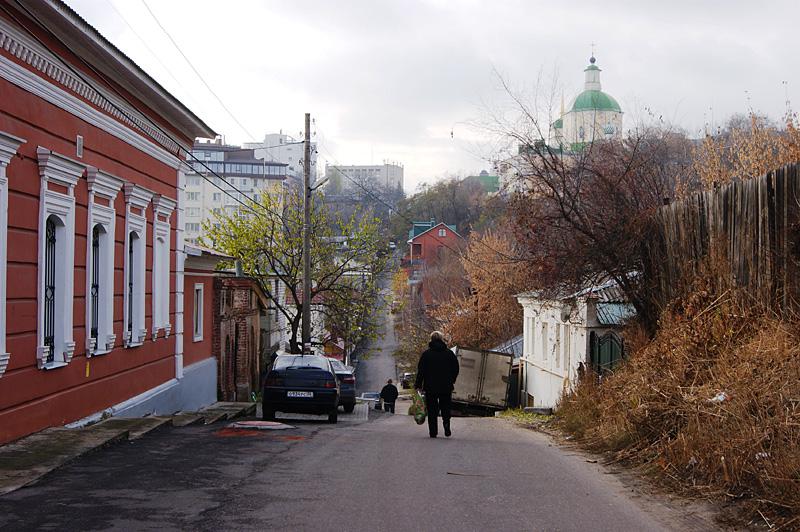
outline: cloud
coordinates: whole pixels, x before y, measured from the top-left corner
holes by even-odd
[[[603,87],[618,99],[631,120],[646,106],[697,132],[713,111],[716,120],[751,107],[778,118],[785,110],[784,80],[788,81],[790,99],[800,86],[800,75],[788,36],[794,34],[800,7],[788,0],[759,4],[745,1],[711,2],[680,1],[664,2],[621,1],[598,3],[587,0],[567,3],[419,0],[396,1],[253,1],[229,3],[184,0],[149,4],[198,69],[254,137],[280,129],[294,133],[301,131],[303,112],[311,112],[333,156],[319,155],[350,164],[386,159],[405,162],[407,189],[424,180],[461,171],[470,174],[488,166],[475,154],[484,152],[460,124],[479,118],[488,106],[503,99],[493,72],[497,69],[514,86],[531,87],[554,71],[567,100],[581,89],[592,41],[602,70]],[[139,3],[110,0],[151,43],[168,71],[144,48],[108,4],[85,0],[69,0],[70,5],[233,143],[250,140],[205,90]],[[453,127],[459,135],[447,138]]]

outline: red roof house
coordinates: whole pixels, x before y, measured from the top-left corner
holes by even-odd
[[[424,280],[427,273],[448,257],[452,257],[457,254],[464,243],[464,238],[451,226],[444,223],[430,223],[431,227],[411,237],[408,241],[409,251],[401,263],[408,275],[409,283],[412,288],[413,295],[422,298],[423,304],[428,307],[439,303],[433,300]]]

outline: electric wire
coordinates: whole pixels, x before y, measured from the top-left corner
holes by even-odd
[[[206,171],[222,181],[226,182],[231,189],[274,216],[280,217],[280,213],[273,213],[264,205],[256,201],[234,185],[227,182],[224,177],[213,170],[189,150],[182,148],[180,143],[176,138],[148,116],[142,113],[140,117],[178,146],[178,154],[167,151],[177,158],[179,162],[188,166],[210,184],[257,216],[261,214],[253,209],[251,205],[244,202],[227,189],[221,186],[208,176],[196,171],[188,161],[180,158],[179,154],[182,149],[194,162],[199,163]],[[0,4],[0,8],[23,28],[43,47],[47,50],[70,72],[95,90],[102,99],[132,123],[136,123],[133,117],[125,110],[105,96],[98,88],[95,82],[63,59],[18,18],[15,14]],[[68,45],[53,32],[34,14],[29,10],[18,0],[14,0],[19,7],[46,32],[62,45],[68,48]],[[136,108],[129,98],[116,89],[112,83],[108,82],[103,74],[82,58],[77,56],[80,61],[96,75],[107,82],[111,90],[134,109]],[[138,129],[149,137],[157,144],[165,148],[153,135],[143,129]]]
[[[149,6],[146,0],[141,0],[143,4],[151,16],[158,26],[167,37],[195,74],[200,80],[209,92],[217,100],[220,105],[239,127],[254,141],[257,137],[250,132],[233,114],[223,101],[210,86],[178,45],[176,41],[161,23]]]
[[[112,0],[106,0],[113,10],[130,30],[133,34],[142,44],[151,55],[161,66],[164,70],[178,86],[183,90],[186,95],[194,101],[189,90],[188,91],[161,59],[152,49],[122,13],[115,5]]]
[[[22,27],[42,46],[46,49],[71,72],[97,91],[98,95],[135,125],[133,118],[123,109],[106,97],[95,87],[94,83],[63,59],[12,13],[4,7],[0,7]],[[211,174],[224,181],[225,178],[209,167],[189,150],[184,149],[174,137],[146,115],[140,115],[159,131],[178,146],[178,151],[183,150],[196,162],[200,164]],[[362,184],[339,169],[337,160],[323,144],[323,148],[329,154],[336,164],[334,167],[338,173],[360,188],[369,196],[391,209],[396,209],[387,202],[373,193]],[[202,173],[197,173],[222,192],[257,216],[262,215],[249,205]],[[65,47],[69,48],[61,39],[44,24],[18,0],[13,0],[21,9],[44,30]],[[487,273],[494,274],[477,263],[471,260],[459,250],[455,249],[437,236],[433,235],[434,239],[446,248],[483,271]],[[239,189],[230,183],[230,188],[249,199],[254,204],[259,206],[272,215],[280,216],[280,214],[271,212],[266,206],[256,202]],[[105,76],[78,55],[80,61],[100,78],[105,80]],[[109,88],[135,109],[134,105],[125,95],[121,93],[109,82]],[[413,221],[398,211],[398,215],[413,226]],[[182,163],[188,165],[188,162],[180,158],[177,154],[173,154]],[[143,131],[158,144],[161,143],[147,132]],[[515,290],[510,284],[501,279],[499,280]]]

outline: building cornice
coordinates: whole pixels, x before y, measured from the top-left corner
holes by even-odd
[[[61,63],[41,47],[20,33],[4,19],[0,18],[0,47],[30,67],[33,71],[18,64],[4,56],[0,55],[0,77],[41,98],[116,137],[167,165],[177,169],[181,163],[178,153],[180,148],[188,150],[188,146],[178,145],[147,121],[140,112],[104,90],[98,90],[64,68]]]
[[[113,202],[125,182],[117,177],[100,170],[92,166],[87,166],[87,172],[88,190],[96,194]]]
[[[6,133],[0,132],[0,165],[7,166],[12,158],[17,152],[20,145],[24,144],[26,140]]]
[[[161,116],[169,116],[168,121],[177,127],[184,135],[192,140],[196,137],[215,138],[217,134],[190,110],[94,28],[64,2],[57,0],[45,0],[30,4],[28,9],[38,13],[38,17],[48,24],[48,30],[57,34],[75,54],[93,63],[96,68],[138,97]]]
[[[168,218],[174,210],[177,205],[177,202],[160,194],[153,194],[152,200],[154,211],[157,216],[161,216]]]
[[[124,193],[126,204],[143,210],[147,208],[153,197],[153,193],[147,189],[138,185],[131,183],[124,183]]]
[[[82,175],[85,169],[84,165],[65,156],[61,155],[41,146],[37,146],[37,156],[40,174],[42,178],[49,182],[53,182],[67,187],[71,189],[75,186]]]

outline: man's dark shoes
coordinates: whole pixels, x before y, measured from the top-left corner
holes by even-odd
[[[444,428],[444,434],[446,437],[450,437],[451,435],[452,434],[449,426],[448,426]]]
[[[437,436],[437,434],[429,434],[430,438],[436,438]]]

